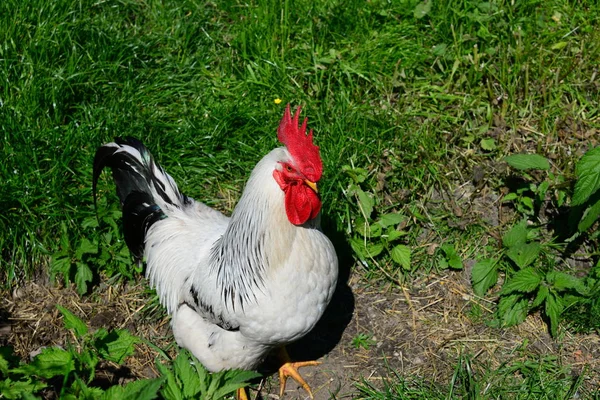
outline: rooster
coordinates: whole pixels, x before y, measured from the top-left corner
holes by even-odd
[[[170,315],[173,334],[178,344],[191,351],[208,370],[214,372],[229,369],[256,369],[271,351],[277,350],[283,362],[279,370],[281,396],[284,391],[287,377],[293,377],[313,397],[310,387],[298,372],[299,367],[319,364],[315,361],[291,362],[284,346],[306,335],[321,317],[333,294],[338,274],[338,261],[333,245],[320,229],[321,200],[317,188],[323,169],[318,146],[313,143],[313,131],[306,134],[307,118],[299,126],[300,106],[292,118],[288,104],[277,131],[278,140],[285,146],[273,150],[263,157],[253,170],[238,203],[229,217],[181,193],[175,182],[155,161],[145,146],[134,138],[119,139],[100,147],[96,152],[93,168],[93,193],[95,202],[97,181],[105,166],[111,169],[122,208],[122,218],[125,241],[136,261],[146,260],[146,275]],[[240,390],[237,397],[246,398],[245,390]]]

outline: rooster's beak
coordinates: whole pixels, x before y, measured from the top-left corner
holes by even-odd
[[[311,188],[314,192],[318,194],[318,190],[317,185],[316,183],[308,180],[304,180],[305,184]]]

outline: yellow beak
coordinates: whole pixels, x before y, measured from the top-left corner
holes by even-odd
[[[314,192],[318,194],[318,190],[317,185],[316,183],[308,180],[304,180],[305,184],[311,188]]]

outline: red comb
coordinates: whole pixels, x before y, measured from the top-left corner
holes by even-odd
[[[299,120],[301,109],[299,105],[293,118],[291,116],[289,103],[286,107],[283,117],[278,128],[278,140],[284,144],[303,174],[312,182],[316,182],[321,178],[322,172],[322,161],[319,154],[319,147],[314,144],[312,139],[313,135],[312,128],[306,136],[307,123],[308,119],[306,117],[299,128]]]

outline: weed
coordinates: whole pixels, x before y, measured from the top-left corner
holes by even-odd
[[[377,343],[372,339],[372,335],[364,333],[358,333],[352,340],[352,345],[357,349],[363,348],[367,350],[373,345]]]
[[[481,297],[498,282],[498,271],[504,271],[507,277],[499,293],[496,326],[510,326],[523,322],[528,314],[539,309],[547,317],[551,334],[556,337],[559,323],[566,309],[580,303],[590,305],[589,313],[596,314],[596,310],[591,299],[596,290],[597,280],[592,274],[586,279],[575,276],[574,272],[561,270],[558,261],[570,242],[587,231],[600,216],[600,210],[596,209],[600,201],[595,199],[596,193],[600,194],[600,147],[588,151],[577,164],[577,177],[569,211],[569,217],[576,230],[566,242],[558,243],[556,237],[548,240],[544,240],[543,226],[528,222],[528,218],[540,219],[537,213],[549,190],[555,190],[554,199],[558,206],[562,206],[566,195],[562,181],[549,174],[548,179],[538,183],[529,183],[504,197],[503,201],[512,201],[517,209],[525,218],[502,236],[502,250],[494,257],[481,260],[474,265],[472,272],[473,291]],[[548,170],[550,166],[548,160],[538,155],[513,155],[505,159],[512,167],[522,171],[537,170]],[[525,180],[531,180],[531,176],[525,175]],[[561,186],[556,186],[555,181],[561,182]]]

